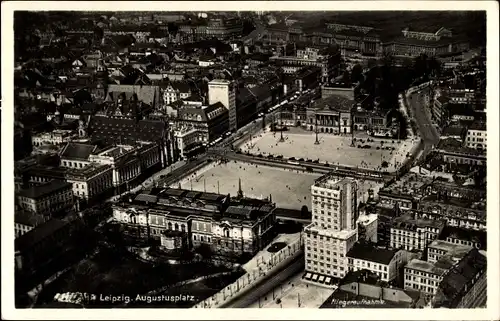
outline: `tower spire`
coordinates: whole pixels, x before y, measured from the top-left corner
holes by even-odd
[[[238,198],[242,198],[243,197],[243,193],[241,183],[241,178],[239,178],[238,189],[238,194],[237,192]]]

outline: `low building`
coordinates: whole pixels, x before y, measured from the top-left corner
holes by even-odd
[[[393,248],[399,248],[411,251],[412,250],[416,250],[423,251],[433,240],[437,239],[446,224],[443,220],[435,220],[415,219],[408,215],[404,216],[398,217],[393,220],[391,228],[391,237],[390,246]]]
[[[414,173],[408,173],[399,179],[394,181],[387,186],[380,189],[378,194],[379,194],[380,205],[383,206],[392,208],[396,206],[401,209],[409,209],[416,208],[417,206],[418,199],[423,196],[423,192],[422,188],[431,183],[433,179],[429,177],[423,177]]]
[[[422,308],[426,305],[423,295],[419,292],[414,290],[397,288],[392,286],[388,286],[380,281],[376,274],[366,270],[361,270],[357,271],[350,271],[340,282],[338,288],[319,308],[366,308],[370,309],[379,308]]]
[[[482,308],[486,306],[487,296],[487,257],[481,253],[477,249],[473,249],[455,265],[443,276],[433,300],[432,305],[433,308],[455,308],[459,309]]]
[[[359,271],[357,270],[369,270],[378,276],[382,281],[389,282],[397,278],[399,269],[407,263],[405,260],[406,256],[403,250],[396,249],[390,250],[391,249],[378,248],[372,245],[365,243],[356,243],[349,251],[347,254],[349,270]]]
[[[164,87],[161,91],[162,91],[163,102],[165,105],[169,105],[175,101],[182,100],[187,98],[193,94],[193,90],[188,82],[182,81],[169,81]]]
[[[16,238],[26,233],[47,221],[47,217],[39,214],[24,210],[16,210],[14,217],[14,224],[15,236]]]
[[[473,148],[468,147],[464,147],[462,142],[451,138],[441,140],[436,148],[438,153],[441,154],[445,163],[456,164],[465,164],[486,166],[486,154],[484,150],[480,150]]]
[[[449,197],[440,197],[436,195],[431,195],[422,198],[419,204],[418,209],[415,214],[419,217],[431,219],[442,219],[447,221],[447,225],[469,229],[481,230],[486,228],[486,201],[481,201],[477,202],[464,199]]]
[[[54,180],[42,185],[36,186],[20,191],[17,196],[17,200],[21,208],[30,212],[42,215],[51,216],[54,214],[60,213],[72,208],[74,204],[72,185],[66,182],[59,180]]]

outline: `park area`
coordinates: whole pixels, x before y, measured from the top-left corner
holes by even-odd
[[[241,275],[241,271],[221,277],[192,282],[188,282],[203,276],[207,276],[230,271],[228,268],[211,265],[204,262],[196,262],[180,265],[161,263],[154,264],[139,260],[129,252],[110,248],[104,248],[94,256],[83,260],[53,282],[45,287],[39,295],[36,307],[48,307],[57,306],[53,300],[56,293],[75,292],[94,294],[98,298],[102,296],[129,296],[134,299],[139,295],[158,292],[157,294],[176,295],[180,290],[175,286],[171,288],[167,287],[186,280],[182,294],[194,296],[194,302],[181,302],[177,304],[170,302],[153,302],[146,305],[150,307],[188,307],[185,305],[193,305],[211,295],[235,280]],[[102,302],[98,299],[92,302],[87,302],[84,307],[94,308],[103,307],[124,307],[121,301],[113,304],[109,302]],[[130,307],[137,306],[133,301]],[[189,289],[189,293],[185,292]]]
[[[231,161],[227,163],[215,162],[184,179],[180,182],[181,188],[224,194],[237,195],[238,189],[239,179],[241,179],[241,185],[244,196],[257,199],[268,198],[271,194],[272,200],[279,207],[294,209],[301,209],[302,205],[310,207],[311,203],[310,194],[311,187],[316,179],[322,175],[289,169],[284,169],[240,162]],[[177,187],[178,183],[172,185]]]
[[[344,136],[322,133],[318,134],[319,144],[315,144],[315,133],[299,128],[290,128],[290,131],[283,132],[284,142],[280,142],[280,133],[272,132],[271,131],[261,132],[241,146],[241,151],[245,153],[249,152],[252,154],[272,155],[276,156],[281,155],[285,158],[293,158],[313,161],[317,160],[321,163],[325,163],[370,169],[379,169],[394,172],[403,162],[408,154],[418,142],[410,139],[399,142],[397,140],[389,139],[370,138],[363,134],[356,138],[355,146],[351,146],[351,135]],[[387,162],[388,167],[382,168],[382,162]]]

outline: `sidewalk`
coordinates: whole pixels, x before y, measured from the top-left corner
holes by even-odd
[[[291,244],[297,241],[300,237],[300,233],[296,233],[292,234],[282,234],[277,237],[264,249],[260,251],[249,261],[242,266],[248,273],[252,273],[252,271],[257,270],[261,267],[263,268],[268,265],[271,258],[275,253],[270,253],[267,249],[274,243],[279,242],[283,242],[287,244]]]

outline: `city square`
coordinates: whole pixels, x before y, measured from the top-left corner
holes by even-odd
[[[280,207],[296,209],[300,209],[302,205],[310,206],[311,202],[310,197],[310,188],[316,178],[321,175],[288,169],[283,169],[232,161],[227,163],[213,163],[193,174],[180,182],[181,188],[215,193],[228,194],[232,196],[236,196],[238,191],[238,183],[241,178],[241,185],[244,196],[259,199],[271,196],[273,201]],[[178,187],[179,183],[175,183],[171,187]]]
[[[253,137],[240,147],[243,152],[249,152],[253,154],[274,155],[276,156],[281,155],[285,158],[289,158],[317,160],[321,163],[327,162],[333,164],[371,169],[385,169],[380,167],[385,160],[388,164],[387,171],[392,172],[397,170],[405,160],[407,153],[411,153],[412,150],[416,145],[418,141],[409,139],[400,141],[389,139],[373,139],[373,142],[367,143],[368,136],[361,137],[357,137],[353,147],[351,144],[352,140],[351,135],[341,136],[322,133],[318,133],[318,138],[319,144],[315,144],[316,139],[315,133],[303,130],[299,128],[293,128],[289,131],[283,132],[284,142],[280,141],[282,136],[279,132],[263,131]],[[371,145],[370,149],[360,148],[358,146]]]

